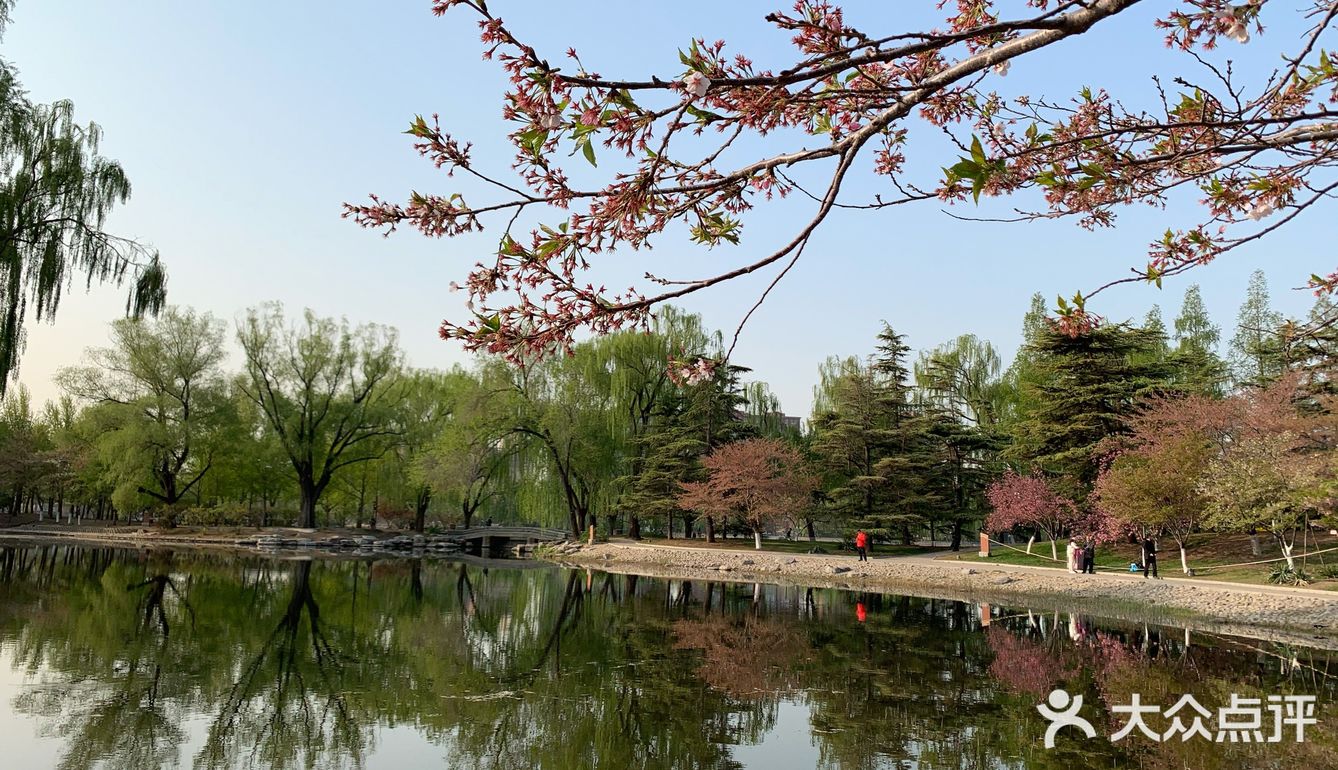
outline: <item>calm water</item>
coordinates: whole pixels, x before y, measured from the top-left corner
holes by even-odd
[[[1327,653],[1191,634],[1179,630],[991,608],[983,617],[977,604],[800,588],[656,580],[540,567],[517,568],[442,561],[288,561],[201,553],[54,547],[0,547],[0,768],[302,767],[451,768],[1161,768],[1338,767],[1338,746],[1329,717],[1338,667]],[[1130,739],[1112,746],[1110,705],[1129,702],[1132,692],[1165,706],[1187,692],[1213,710],[1235,693],[1248,697],[1314,693],[1320,705],[1306,742],[1263,745]],[[1055,685],[1083,695],[1100,735],[1095,741],[1064,737],[1053,751],[1041,747],[1046,724],[1034,707]]]

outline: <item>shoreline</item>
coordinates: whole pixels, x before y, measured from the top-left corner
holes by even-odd
[[[537,550],[534,559],[559,566],[666,579],[789,585],[894,594],[983,603],[1051,612],[1077,612],[1093,616],[1188,628],[1195,631],[1338,650],[1338,594],[1222,584],[1193,585],[1174,580],[1140,581],[1101,575],[1078,577],[1065,572],[968,561],[951,562],[911,557],[875,558],[862,563],[851,556],[794,554],[602,542],[591,546],[570,542]],[[318,540],[341,538],[341,532],[284,528],[232,532],[110,531],[77,531],[17,527],[0,529],[0,544],[64,543],[142,548],[195,548],[275,558],[414,558],[417,554],[448,559],[460,554],[418,554],[379,550],[371,554],[342,551],[329,547],[266,549],[253,545],[258,536],[283,532]],[[396,535],[382,531],[375,534],[387,539]]]
[[[1187,628],[1196,631],[1338,650],[1338,596],[1183,584],[1176,581],[1137,581],[1102,575],[1078,577],[1059,570],[1014,570],[978,562],[941,562],[923,558],[886,558],[860,562],[851,557],[660,547],[615,543],[541,549],[535,556],[565,566],[661,578],[796,585],[878,593],[908,594],[924,598],[968,601],[1045,611],[1066,612]]]

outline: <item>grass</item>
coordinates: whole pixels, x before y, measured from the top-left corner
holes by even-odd
[[[648,538],[642,541],[646,544],[665,547],[682,547],[703,548],[719,550],[755,552],[752,538],[742,539],[719,540],[715,543],[708,543],[703,539],[679,539]],[[788,540],[771,540],[763,539],[762,552],[804,554],[817,545],[832,554],[854,555],[853,550],[842,550],[841,543],[826,541],[811,542],[805,539]],[[902,556],[940,552],[941,548],[879,544],[871,551],[871,556]]]
[[[1271,539],[1260,536],[1261,555],[1253,556],[1248,535],[1200,533],[1190,537],[1187,549],[1188,563],[1199,578],[1251,584],[1267,584],[1272,563],[1225,568],[1221,566],[1282,557],[1279,548]],[[1056,544],[1060,562],[1050,561],[1051,549],[1049,541],[1039,541],[1033,545],[1031,555],[994,544],[990,558],[981,558],[973,551],[952,558],[966,561],[1064,568],[1064,550],[1068,541],[1062,538]],[[1127,572],[1130,562],[1139,560],[1140,547],[1127,542],[1097,548],[1096,567],[1114,571]],[[1338,566],[1338,551],[1312,557],[1304,561],[1306,570],[1314,580],[1310,587],[1338,591],[1338,579],[1321,578],[1320,568],[1326,564]],[[1161,576],[1170,579],[1182,577],[1179,555],[1173,540],[1161,538],[1158,565]],[[1321,533],[1310,537],[1309,550],[1314,551],[1338,546],[1338,536]],[[1295,557],[1301,562],[1302,546],[1298,543]],[[1013,544],[1015,548],[1025,549],[1025,544]]]

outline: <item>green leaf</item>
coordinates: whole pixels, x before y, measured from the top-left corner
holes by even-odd
[[[979,137],[973,135],[972,139],[971,152],[972,157],[978,166],[983,166],[986,162],[986,157]]]
[[[592,142],[587,140],[582,147],[582,151],[587,161],[593,166],[597,166],[595,153]]]

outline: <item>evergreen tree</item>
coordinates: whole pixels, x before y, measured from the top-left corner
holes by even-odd
[[[666,521],[666,536],[672,538],[674,517],[683,516],[685,536],[689,532],[694,515],[678,506],[681,483],[701,481],[704,473],[700,459],[716,447],[755,435],[756,427],[738,418],[745,399],[738,383],[744,368],[732,365],[717,368],[712,378],[700,383],[688,384],[665,395],[648,429],[637,440],[641,461],[638,471],[619,480],[625,490],[618,500],[617,508],[629,516],[631,537],[641,538],[641,517]],[[715,542],[715,516],[704,517],[708,542]]]
[[[1141,328],[1152,336],[1153,341],[1150,346],[1150,352],[1153,357],[1163,361],[1170,351],[1167,340],[1167,329],[1164,322],[1160,306],[1154,304],[1145,315]]]
[[[829,361],[816,402],[818,409],[813,418],[813,450],[826,477],[826,499],[835,516],[850,526],[863,528],[876,538],[911,541],[912,529],[928,519],[934,506],[943,503],[929,479],[935,460],[929,431],[934,419],[912,400],[907,359],[909,351],[902,337],[885,324],[878,337],[877,350],[866,365],[854,359]]]
[[[1024,398],[1032,408],[1011,426],[1013,443],[1005,452],[1006,459],[1022,468],[1036,468],[1059,478],[1058,489],[1072,499],[1084,499],[1098,473],[1096,447],[1106,437],[1125,431],[1125,418],[1133,412],[1138,398],[1165,386],[1168,371],[1148,354],[1157,344],[1156,335],[1144,329],[1122,325],[1105,325],[1083,334],[1072,336],[1052,331],[1044,332],[1028,353],[1035,356],[1038,378],[1028,383]]]
[[[1000,422],[1006,422],[1015,419],[1021,414],[1029,410],[1029,405],[1024,402],[1024,394],[1032,391],[1031,386],[1040,375],[1036,369],[1036,346],[1049,327],[1047,320],[1047,306],[1042,294],[1038,292],[1031,296],[1028,309],[1022,319],[1022,342],[1012,363],[1004,375],[1001,387],[1001,399]]]
[[[1174,321],[1174,338],[1177,344],[1170,359],[1175,383],[1187,392],[1209,395],[1221,395],[1226,375],[1226,367],[1217,354],[1217,346],[1220,339],[1220,329],[1211,322],[1202,299],[1199,286],[1195,283],[1186,289],[1180,313]]]
[[[1266,277],[1262,270],[1255,270],[1250,277],[1245,299],[1239,311],[1236,332],[1231,341],[1230,363],[1232,376],[1238,386],[1263,386],[1274,380],[1282,371],[1279,329],[1283,322],[1283,316],[1272,309]]]

